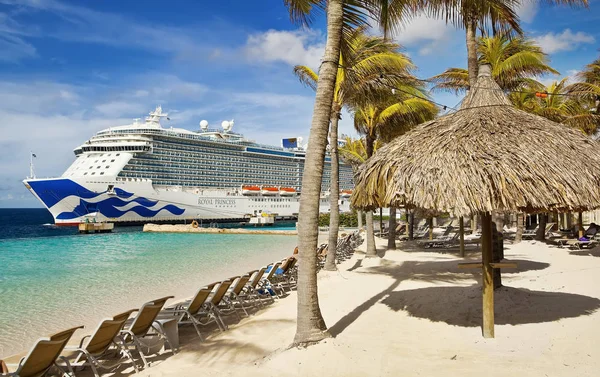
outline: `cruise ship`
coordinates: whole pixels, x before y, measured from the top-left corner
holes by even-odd
[[[129,125],[112,127],[101,131],[83,144],[74,149],[75,161],[59,178],[35,178],[32,167],[31,176],[23,181],[26,187],[51,212],[57,225],[76,225],[85,221],[124,223],[173,223],[196,220],[200,223],[247,221],[250,217],[267,215],[282,219],[294,219],[298,213],[302,185],[301,181],[306,151],[288,138],[287,148],[258,144],[233,131],[233,121],[223,121],[220,129],[210,129],[206,121],[201,121],[198,131],[162,126],[161,119],[167,116],[159,105],[142,123],[138,118]],[[348,211],[353,175],[351,166],[340,163],[340,211]],[[321,212],[329,212],[330,158],[326,157],[321,196]]]

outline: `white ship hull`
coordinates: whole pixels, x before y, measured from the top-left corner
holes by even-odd
[[[208,190],[188,188],[184,189],[175,187],[155,187],[150,180],[141,179],[136,181],[105,180],[101,182],[80,178],[54,178],[50,179],[28,179],[23,181],[25,185],[46,207],[55,219],[56,225],[66,226],[79,224],[92,216],[97,221],[101,222],[105,221],[117,223],[179,222],[186,220],[197,220],[206,222],[221,221],[242,221],[253,215],[263,213],[275,214],[279,218],[296,218],[299,211],[299,197],[263,195],[244,196],[239,190],[212,189]],[[349,211],[349,200],[341,200],[340,211]],[[321,212],[329,212],[328,202],[321,200]]]

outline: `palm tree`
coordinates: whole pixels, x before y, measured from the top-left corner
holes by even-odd
[[[373,156],[376,139],[380,138],[389,140],[406,131],[413,126],[431,119],[437,114],[437,108],[422,93],[419,95],[400,92],[397,97],[383,97],[379,103],[366,103],[356,109],[354,120],[355,129],[365,136],[365,150],[367,158]],[[367,238],[367,257],[376,257],[376,250],[373,225],[373,213],[369,210],[366,214]],[[413,88],[413,92],[419,92],[421,88]]]
[[[532,95],[530,100],[533,108],[532,112],[549,119],[576,128],[589,135],[595,134],[600,126],[600,116],[596,115],[595,110],[584,100],[572,97],[569,92],[569,88],[567,84],[567,78],[563,78],[561,81],[552,83],[547,87],[543,93],[536,96]]]
[[[507,34],[496,35],[496,36],[479,38],[477,52],[479,64],[491,64],[493,78],[503,90],[509,91],[527,88],[541,90],[544,86],[532,78],[550,74],[559,74],[556,70],[550,66],[548,57],[533,40],[523,37],[510,38]],[[437,84],[432,89],[437,90],[449,90],[457,93],[466,91],[470,87],[468,70],[460,68],[450,68],[431,79]]]
[[[578,74],[577,77],[580,81],[571,85],[567,88],[568,91],[584,100],[588,101],[590,106],[593,106],[596,115],[600,115],[600,58],[587,65],[585,69]]]
[[[464,27],[466,34],[466,40],[468,67],[468,81],[471,86],[475,84],[478,72],[477,40],[476,36],[477,30],[485,30],[488,26],[492,28],[493,35],[500,31],[506,33],[511,32],[522,33],[515,9],[521,4],[521,0],[480,0],[460,1],[460,2],[445,0],[429,0],[426,5],[429,15],[436,17],[442,16],[449,22],[457,26]]]
[[[366,14],[374,15],[385,32],[406,18],[408,11],[404,1],[389,0],[284,0],[293,21],[306,25],[310,23],[318,11],[327,10],[327,37],[324,54],[318,77],[315,101],[303,176],[298,225],[299,257],[302,261],[298,274],[298,312],[296,333],[293,344],[297,346],[305,346],[319,341],[329,336],[319,306],[317,290],[316,249],[318,241],[318,215],[323,169],[331,109],[333,101],[339,59],[342,47],[342,35],[350,28],[367,25]]]
[[[361,27],[348,34],[348,39],[342,42],[347,46],[340,55],[331,113],[330,140],[329,149],[331,157],[330,215],[329,238],[329,249],[324,269],[329,270],[336,270],[335,257],[339,227],[339,164],[337,139],[338,141],[338,125],[342,108],[357,98],[362,98],[377,85],[382,86],[380,78],[382,74],[387,85],[402,85],[397,78],[404,77],[413,81],[410,71],[413,67],[412,63],[406,56],[399,52],[400,46],[382,37],[367,35]],[[294,72],[301,82],[312,89],[316,89],[318,78],[318,74],[306,66],[294,66]]]

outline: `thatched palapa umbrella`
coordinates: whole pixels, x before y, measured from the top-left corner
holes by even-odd
[[[491,249],[491,211],[529,212],[563,210],[580,211],[600,207],[600,155],[596,143],[578,131],[535,115],[514,108],[491,77],[489,65],[480,69],[477,83],[466,96],[459,111],[423,124],[379,149],[358,171],[352,203],[355,208],[372,208],[403,204],[450,213],[460,217],[480,212],[482,219],[482,253],[484,309],[483,332],[485,337],[493,337],[493,299]]]

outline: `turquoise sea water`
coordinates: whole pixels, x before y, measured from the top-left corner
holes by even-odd
[[[38,224],[24,224],[19,232],[13,229],[12,236],[0,235],[0,357],[28,349],[37,338],[74,325],[86,324],[86,331],[90,332],[99,320],[125,310],[138,307],[146,301],[167,295],[175,295],[180,299],[190,296],[202,285],[243,273],[284,257],[292,253],[297,241],[295,236],[212,234],[169,234],[143,233],[136,229],[120,229],[112,234],[80,235],[73,230],[57,229],[42,225],[44,220],[33,220]],[[0,210],[0,224],[4,210]]]

